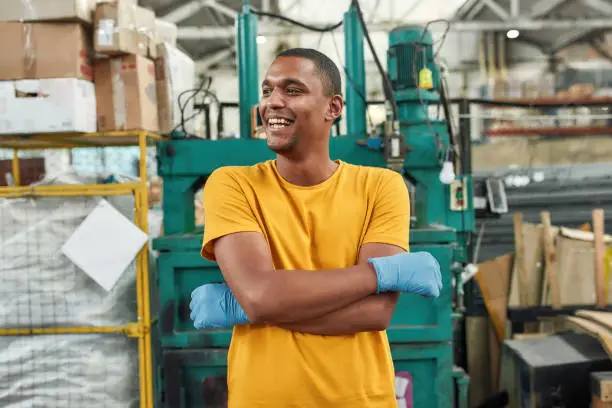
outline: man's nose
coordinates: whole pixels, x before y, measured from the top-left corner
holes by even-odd
[[[277,89],[276,89],[271,92],[266,101],[269,108],[279,108],[284,107],[285,103],[284,98],[281,91]]]

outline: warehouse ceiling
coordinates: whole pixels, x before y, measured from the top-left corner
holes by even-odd
[[[597,39],[599,35],[612,28],[612,2],[608,0],[466,0],[456,13],[455,18],[459,22],[454,26],[465,27],[473,24],[474,28],[480,27],[482,31],[506,31],[514,29],[520,33],[520,38],[537,46],[547,53],[551,54],[579,41],[589,41]]]
[[[507,31],[515,28],[521,33],[519,38],[535,45],[547,53],[552,53],[578,41],[591,40],[601,33],[612,28],[612,0],[466,0],[456,11],[450,10],[450,15],[454,13],[452,31]],[[157,16],[176,23],[179,27],[179,45],[198,62],[200,69],[213,68],[219,64],[235,62],[235,19],[243,4],[243,0],[140,0],[140,5],[154,9]],[[251,0],[250,5],[257,10],[291,15],[295,18],[294,11],[301,7],[305,10],[325,9],[326,0]],[[417,9],[431,6],[432,0],[411,0],[410,6],[402,5],[410,12],[401,12],[402,17],[391,22],[388,18],[370,21],[375,30],[410,23],[423,23],[428,20]],[[375,9],[383,3],[396,2],[400,5],[400,0],[361,0],[362,8],[371,11],[375,17]],[[320,14],[306,12],[308,16],[307,23],[318,24],[312,14]],[[447,8],[451,6],[449,0],[440,0]],[[275,19],[272,24],[277,25],[287,24]],[[292,27],[291,31],[299,31],[300,27]]]
[[[139,0],[139,5],[153,9],[158,17],[176,23],[180,28],[185,27],[201,29],[208,28],[234,31],[235,18],[242,8],[243,0]],[[235,56],[235,39],[233,35],[200,36],[191,36],[191,38],[185,38],[179,34],[179,46],[195,60],[201,62],[200,66],[212,67],[219,63],[229,60],[233,60]],[[275,13],[279,12],[277,0],[250,0],[251,7],[258,10],[265,10]]]

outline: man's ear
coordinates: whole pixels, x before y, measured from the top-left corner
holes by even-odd
[[[339,95],[334,95],[329,102],[327,111],[326,115],[326,119],[333,122],[339,117],[341,116],[344,106],[344,102],[343,98]]]

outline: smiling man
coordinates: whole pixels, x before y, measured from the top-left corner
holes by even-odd
[[[265,76],[259,108],[266,132],[268,147],[277,154],[275,159],[252,166],[219,168],[208,178],[204,191],[205,229],[202,256],[218,263],[226,283],[202,285],[192,293],[191,316],[196,328],[234,327],[228,362],[229,408],[332,408],[389,408],[397,406],[394,394],[394,371],[386,332],[400,292],[410,292],[431,297],[438,297],[441,286],[439,265],[429,253],[407,253],[410,219],[409,194],[402,175],[386,169],[358,166],[330,158],[329,141],[331,126],[343,110],[340,73],[334,63],[320,52],[310,49],[291,49],[277,56]]]

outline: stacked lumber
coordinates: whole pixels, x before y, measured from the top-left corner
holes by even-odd
[[[542,336],[569,329],[591,330],[590,334],[597,336],[605,349],[612,355],[612,314],[582,310],[575,315],[551,319],[544,319],[540,322],[524,324],[523,333],[512,333],[508,310],[549,308],[567,314],[577,309],[588,308],[605,308],[611,300],[610,277],[612,257],[612,236],[604,234],[604,211],[596,208],[592,213],[592,223],[576,229],[553,225],[549,212],[542,212],[539,224],[524,222],[522,214],[513,214],[515,251],[479,264],[475,278],[483,297],[488,317],[471,317],[467,318],[468,370],[475,380],[472,388],[472,404],[478,403],[483,397],[499,390],[501,369],[500,356],[501,344],[508,339],[526,339]],[[478,384],[478,377],[487,385]],[[602,321],[609,325],[602,328]]]
[[[610,262],[612,258],[612,236],[604,236],[604,214],[602,209],[594,209],[592,216],[592,231],[588,224],[580,229],[574,229],[552,225],[549,212],[541,212],[541,224],[523,223],[521,214],[514,214],[515,238],[515,261],[512,272],[508,304],[509,308],[520,308],[542,306],[550,306],[554,309],[571,306],[594,305],[601,308],[606,306],[610,299]]]

